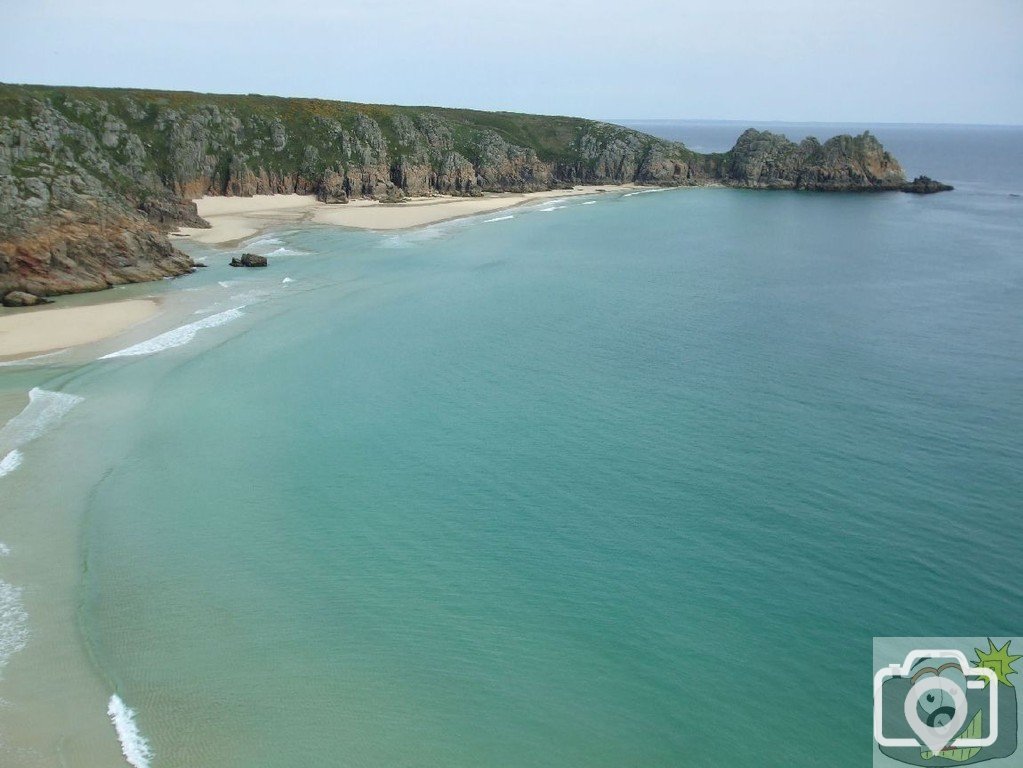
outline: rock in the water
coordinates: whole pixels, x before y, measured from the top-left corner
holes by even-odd
[[[12,291],[3,296],[2,302],[4,307],[25,307],[53,303],[52,300],[46,299],[27,292],[19,291]]]
[[[232,258],[229,266],[236,267],[266,267],[268,262],[266,257],[249,253],[245,253],[239,258]]]
[[[952,191],[954,187],[934,180],[926,176],[918,176],[912,182],[908,182],[902,186],[902,191],[909,193],[920,194],[931,194],[946,191]]]

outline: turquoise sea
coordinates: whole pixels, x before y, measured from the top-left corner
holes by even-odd
[[[0,394],[12,402],[33,387],[84,398],[20,451],[22,464],[1,479],[0,537],[18,557],[20,519],[51,512],[28,504],[36,496],[75,511],[77,628],[101,686],[131,709],[136,762],[156,768],[342,766],[864,766],[870,759],[872,637],[1019,635],[1023,589],[1023,128],[877,126],[872,129],[907,168],[957,185],[956,192],[933,196],[801,193],[695,189],[572,198],[395,234],[311,227],[262,234],[245,248],[271,255],[267,271],[231,270],[227,251],[189,246],[211,266],[192,277],[125,292],[159,292],[182,313],[165,335],[99,348],[87,359],[54,358],[0,369]],[[642,127],[703,149],[727,149],[745,125],[645,122]],[[794,138],[846,126],[776,126]],[[96,359],[123,348],[142,353]]]

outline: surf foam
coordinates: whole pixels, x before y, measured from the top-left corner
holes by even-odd
[[[274,237],[264,237],[249,242],[246,247],[249,249],[256,249],[262,247],[276,245],[283,245],[283,241],[281,239]]]
[[[503,216],[496,217],[494,218],[487,219],[483,222],[485,223],[495,222],[512,219],[515,217],[512,215],[505,215]]]
[[[624,194],[623,197],[629,197],[637,195],[647,194],[667,191],[669,188],[659,188],[655,189],[651,189],[636,191]]]
[[[166,332],[150,339],[121,350],[105,355],[98,359],[107,359],[120,357],[149,355],[169,349],[185,345],[192,341],[199,331],[223,325],[243,316],[242,305],[204,318]]]
[[[23,456],[19,450],[16,449],[9,452],[0,462],[0,477],[4,477],[17,469],[21,465]],[[0,554],[4,554],[2,551]]]
[[[11,655],[23,649],[27,643],[28,637],[28,617],[22,605],[21,598],[22,589],[0,580],[0,670],[5,666]]]
[[[37,361],[65,354],[69,351],[69,348],[64,348],[56,351],[14,360],[0,362],[0,367],[5,367],[27,365],[33,364]]]
[[[287,284],[293,282],[293,279],[290,277],[286,277],[282,280],[282,284]]]
[[[45,390],[37,387],[29,391],[29,404],[0,430],[0,446],[10,450],[18,448],[41,435],[62,419],[71,409],[84,400],[81,396]],[[8,461],[10,454],[3,461]]]
[[[565,208],[568,206],[560,205],[554,205],[552,206],[539,209],[543,212],[549,212]]]
[[[152,751],[147,741],[141,734],[135,721],[135,712],[126,705],[118,695],[114,693],[109,700],[107,713],[114,727],[122,749],[122,753],[126,761],[135,768],[149,768],[152,757]]]

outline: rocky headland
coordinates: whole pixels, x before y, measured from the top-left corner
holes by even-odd
[[[950,188],[923,176],[908,183],[897,160],[869,133],[793,143],[783,136],[749,129],[726,154],[697,154],[683,145],[610,124],[574,118],[450,109],[369,105],[306,99],[131,90],[0,85],[0,297],[12,291],[48,295],[103,289],[115,285],[184,274],[195,268],[191,260],[172,245],[166,234],[177,226],[205,226],[191,199],[206,195],[241,196],[288,193],[315,195],[321,202],[343,204],[355,197],[397,202],[407,197],[436,194],[474,196],[490,192],[529,192],[573,186],[630,183],[665,186],[723,185],[756,189],[936,192]]]

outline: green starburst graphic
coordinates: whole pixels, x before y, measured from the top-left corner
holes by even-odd
[[[1000,683],[1013,688],[1013,684],[1007,677],[1018,672],[1010,665],[1023,657],[1023,656],[1010,654],[1009,647],[1011,641],[1007,641],[1000,649],[988,637],[989,649],[985,651],[975,648],[978,665],[994,671]]]

